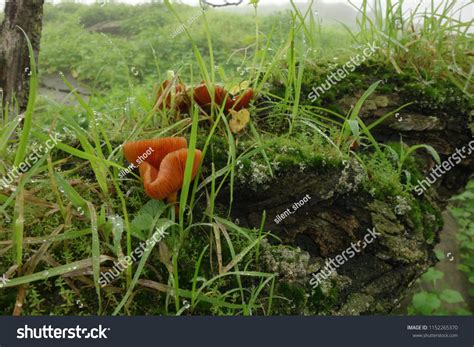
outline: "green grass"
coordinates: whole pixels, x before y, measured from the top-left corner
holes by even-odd
[[[270,181],[286,170],[297,167],[319,170],[340,167],[345,160],[358,159],[372,180],[366,182],[366,190],[377,189],[376,196],[407,196],[410,188],[400,177],[414,150],[429,147],[423,144],[409,148],[393,161],[392,151],[376,142],[372,130],[395,113],[389,113],[373,124],[365,124],[360,117],[362,107],[380,87],[380,81],[368,84],[352,110],[346,115],[328,107],[308,104],[305,92],[309,85],[307,76],[337,55],[341,62],[352,54],[350,45],[381,39],[382,32],[410,50],[392,44],[373,59],[396,73],[413,75],[422,82],[448,71],[452,52],[461,71],[448,73],[450,83],[466,92],[470,76],[465,74],[468,60],[461,52],[469,44],[464,24],[438,18],[447,18],[449,7],[439,8],[440,15],[425,13],[426,22],[414,32],[409,31],[418,14],[413,14],[402,28],[394,28],[395,17],[402,11],[402,3],[370,20],[366,2],[358,23],[360,31],[352,37],[341,28],[321,26],[311,11],[301,12],[294,6],[292,13],[259,18],[257,3],[254,16],[239,16],[207,10],[191,28],[171,41],[168,36],[176,26],[194,13],[195,8],[166,4],[135,6],[110,4],[106,7],[65,4],[57,6],[47,5],[39,65],[41,76],[31,75],[30,99],[22,127],[18,126],[18,115],[3,114],[0,137],[0,172],[3,176],[13,165],[17,165],[35,148],[35,142],[46,142],[49,132],[70,132],[51,152],[43,154],[36,164],[12,185],[17,188],[0,190],[0,238],[2,242],[0,271],[8,271],[11,279],[0,294],[0,306],[5,313],[12,312],[16,290],[21,286],[28,290],[26,313],[45,314],[54,303],[53,279],[61,280],[61,300],[67,302],[78,287],[88,314],[259,315],[288,312],[287,302],[305,302],[302,286],[277,282],[277,274],[266,270],[261,255],[272,248],[261,241],[274,238],[264,227],[266,216],[263,211],[260,227],[252,229],[240,226],[230,217],[235,186],[243,182],[254,189],[260,189],[262,179]],[[188,163],[192,163],[196,148],[202,150],[205,159],[194,182],[187,164],[177,214],[174,206],[149,200],[136,174],[119,179],[119,171],[126,166],[120,146],[127,141],[165,136],[186,136],[189,144]],[[213,107],[210,113],[204,116],[196,106],[185,116],[169,110],[153,112],[157,86],[168,76],[167,69],[188,84],[195,85],[204,80],[211,90],[217,82],[229,88],[246,81],[256,89],[259,99],[250,106],[251,122],[245,134],[233,134],[223,108]],[[61,72],[71,72],[75,79],[91,87],[92,95],[87,101],[62,74],[63,85],[70,90],[75,102],[72,107],[40,97],[35,101],[39,79]],[[157,227],[163,227],[169,234],[105,288],[98,286],[99,275],[151,236]],[[105,35],[90,30],[105,19],[118,25],[115,32]],[[328,310],[338,293],[330,293],[325,300],[322,294],[310,305]],[[427,45],[435,46],[436,61],[443,65],[435,69]],[[355,154],[349,145],[355,140],[362,144],[362,154]],[[67,305],[56,312],[75,314],[78,308]],[[231,192],[223,208],[221,194],[226,188]],[[37,293],[45,294],[42,302]]]
[[[472,95],[472,74],[471,59],[463,53],[472,48],[472,34],[468,34],[471,26],[470,21],[463,22],[458,19],[460,8],[466,8],[468,4],[463,5],[458,1],[431,1],[427,9],[421,9],[421,3],[409,11],[404,0],[398,1],[387,0],[382,7],[382,0],[377,0],[375,9],[371,7],[372,1],[364,0],[360,9],[360,16],[357,22],[359,30],[353,36],[356,41],[362,44],[372,42],[387,42],[387,47],[377,51],[378,58],[390,63],[398,73],[408,72],[416,74],[418,78],[427,82],[434,77],[440,77],[447,78],[462,91],[468,95]],[[369,15],[373,11],[373,16]]]

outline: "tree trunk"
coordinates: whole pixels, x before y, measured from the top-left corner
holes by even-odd
[[[3,90],[2,103],[4,107],[9,109],[10,114],[15,114],[23,112],[26,108],[28,100],[30,67],[28,49],[24,35],[18,27],[22,28],[26,33],[30,39],[37,61],[40,44],[42,26],[43,8],[44,0],[17,0],[7,1],[5,7],[5,15],[4,20],[0,26],[0,95]]]

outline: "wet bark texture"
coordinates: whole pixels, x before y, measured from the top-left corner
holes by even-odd
[[[3,90],[3,96],[2,101],[4,106],[9,108],[11,114],[20,113],[25,110],[28,100],[30,67],[28,50],[26,40],[24,35],[18,27],[22,28],[28,36],[31,42],[37,61],[40,44],[42,26],[43,8],[44,0],[17,0],[7,1],[5,7],[5,15],[4,20],[0,26],[0,90]]]
[[[362,190],[360,186],[361,172],[355,161],[340,170],[335,169],[322,172],[292,172],[277,178],[266,192],[251,192],[244,188],[234,191],[233,216],[244,226],[259,227],[263,211],[266,210],[267,220],[264,228],[281,238],[283,244],[296,246],[309,253],[312,262],[317,265],[312,269],[308,266],[296,281],[309,293],[312,289],[308,284],[315,269],[321,269],[326,259],[333,258],[340,254],[354,243],[363,240],[369,229],[375,228],[381,234],[374,241],[340,267],[322,287],[327,294],[332,289],[337,291],[338,295],[330,310],[323,313],[342,314],[386,313],[396,307],[410,284],[436,262],[431,245],[427,243],[424,235],[426,227],[436,233],[440,229],[434,216],[427,216],[423,228],[416,227],[414,221],[407,215],[397,215],[392,204],[378,200]],[[292,211],[292,204],[299,201],[307,194],[311,197],[309,201],[278,224],[274,219],[288,208]],[[321,313],[307,310],[307,314]],[[288,275],[281,272],[281,279]]]

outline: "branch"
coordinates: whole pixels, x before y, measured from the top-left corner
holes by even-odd
[[[204,4],[213,7],[218,7],[233,6],[237,6],[241,4],[242,4],[243,0],[232,0],[234,1],[227,0],[223,0],[224,2],[220,4],[218,3],[213,3],[208,0],[200,0],[202,4]]]

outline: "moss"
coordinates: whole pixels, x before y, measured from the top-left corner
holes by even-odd
[[[399,175],[392,161],[390,159],[390,153],[385,148],[383,156],[372,153],[363,155],[362,158],[365,163],[369,178],[364,184],[365,190],[371,193],[372,196],[383,201],[389,196],[398,196],[406,194],[405,192],[405,188],[401,182]]]
[[[413,199],[413,203],[411,205],[411,209],[408,213],[408,219],[417,235],[422,235],[425,242],[432,243],[436,238],[436,236],[444,224],[441,212],[435,205],[430,202],[430,197],[425,196],[420,199]],[[426,192],[425,195],[430,193]]]
[[[430,111],[443,111],[468,116],[473,107],[474,101],[447,78],[433,78],[432,83],[427,83],[412,72],[405,72],[398,75],[391,65],[379,62],[367,61],[334,86],[328,90],[312,103],[307,97],[313,87],[317,87],[324,83],[333,66],[330,62],[320,61],[319,65],[307,70],[302,89],[302,104],[310,104],[314,106],[322,106],[343,114],[339,100],[348,95],[355,95],[359,92],[364,91],[375,81],[382,81],[376,91],[381,94],[398,93],[403,99],[402,103],[416,101],[406,109],[423,113]],[[384,107],[383,102],[378,105]]]
[[[375,300],[372,296],[360,293],[351,293],[348,298],[345,305],[341,307],[340,311],[337,313],[340,315],[359,315],[368,312],[371,306],[374,304]]]
[[[1,288],[0,291],[0,314],[5,315],[10,315],[13,311],[15,302],[16,302],[17,289],[13,287],[9,287],[11,288]],[[6,271],[4,271],[0,273],[3,275]]]
[[[357,191],[363,183],[367,181],[367,175],[364,169],[360,163],[353,159],[346,161],[340,174],[339,180],[336,189],[335,187],[335,192],[343,193],[348,193]]]
[[[274,295],[276,297],[283,297],[291,301],[281,300],[276,300],[272,311],[277,314],[314,314],[321,309],[328,309],[334,304],[336,299],[333,294],[323,293],[320,288],[312,289],[309,283],[310,278],[310,274],[315,272],[320,268],[321,264],[311,258],[307,252],[300,249],[287,245],[272,245],[265,240],[261,242],[262,251],[261,262],[262,270],[269,273],[275,273],[278,277]],[[330,299],[319,300],[315,297],[321,298],[325,298],[329,297]]]
[[[318,269],[310,261],[310,255],[306,252],[298,248],[294,248],[289,246],[283,246],[279,245],[275,246],[270,246],[267,241],[263,241],[262,244],[263,251],[261,259],[262,260],[262,264],[267,272],[278,274],[281,280],[291,283],[299,281],[303,282],[307,281],[308,275]]]
[[[328,280],[314,288],[310,282],[311,274],[316,272],[325,264],[322,258],[312,258],[307,252],[289,245],[271,245],[265,239],[261,244],[262,249],[261,264],[263,271],[277,274],[278,278],[278,284],[275,289],[274,297],[283,297],[290,300],[289,302],[285,300],[274,300],[275,304],[272,310],[273,314],[330,314],[340,299],[340,292],[349,284],[350,280],[346,277],[333,272]]]
[[[361,65],[357,70],[350,74],[344,79],[337,83],[337,86],[334,86],[325,92],[312,103],[307,97],[312,91],[312,88],[320,86],[325,83],[331,71],[338,68],[334,63],[321,61],[317,66],[313,67],[313,71],[308,69],[305,75],[309,76],[303,80],[302,89],[302,104],[311,104],[315,106],[323,106],[328,107],[337,112],[343,113],[338,104],[338,100],[343,96],[348,94],[352,94],[354,90],[364,90],[367,88],[365,75],[368,69],[368,65]]]
[[[290,300],[290,301],[283,304],[279,306],[278,314],[301,314],[305,307],[307,299],[306,288],[296,283],[281,282],[277,287],[276,295],[280,295]]]
[[[211,165],[212,163],[217,170],[226,166],[228,159],[228,150],[229,148],[227,140],[224,136],[216,136],[211,137],[203,165],[203,173],[211,173]],[[207,134],[203,134],[199,134],[197,139],[196,146],[199,149],[203,150],[207,140]]]
[[[449,81],[439,79],[434,82],[436,83],[428,84],[424,83],[413,78],[409,78],[405,83],[399,85],[399,93],[406,99],[416,100],[416,103],[409,108],[426,113],[426,111],[443,111],[451,113],[453,111],[467,117],[473,106],[472,100],[458,88]]]
[[[333,286],[327,291],[322,290],[321,286],[319,286],[311,291],[310,299],[309,297],[310,306],[315,312],[324,313],[328,313],[332,310],[339,300],[339,292],[337,286]]]
[[[262,140],[262,146],[267,156],[268,162],[262,154],[258,153],[251,157],[246,159],[240,159],[237,163],[237,178],[240,183],[244,183],[255,190],[260,189],[272,180],[270,169],[271,168],[273,174],[277,176],[287,172],[296,168],[300,171],[311,170],[326,171],[330,169],[341,165],[341,160],[334,148],[332,148],[325,144],[318,138],[314,136],[310,137],[301,133],[300,135],[291,138],[283,137],[267,137]],[[240,148],[242,150],[249,144],[241,143]]]

